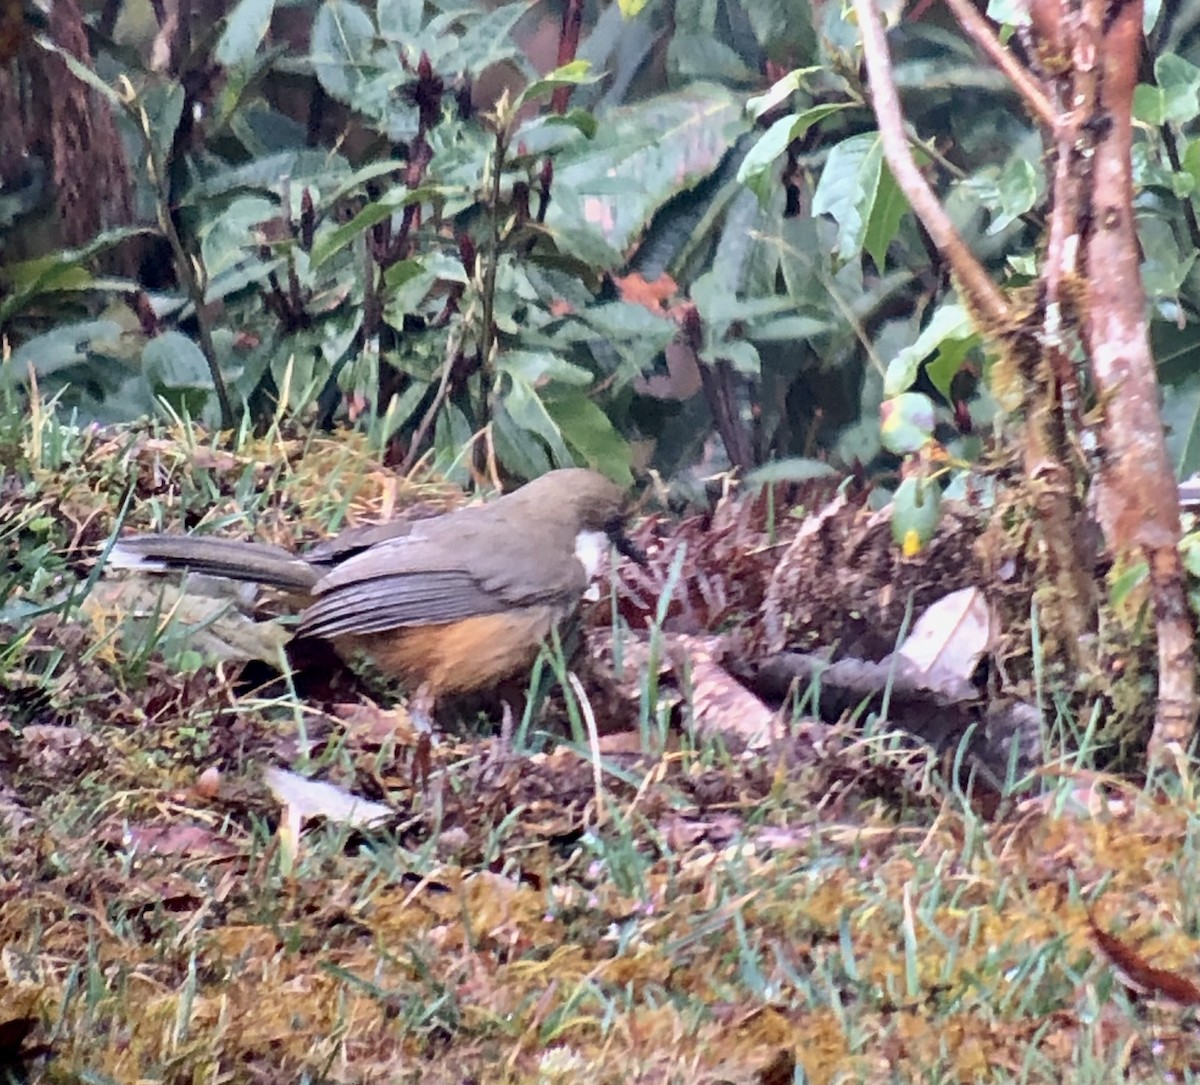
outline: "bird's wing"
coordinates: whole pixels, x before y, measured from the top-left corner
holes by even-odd
[[[511,545],[497,545],[495,524],[460,519],[456,513],[453,525],[431,521],[419,532],[381,542],[337,565],[316,584],[313,603],[305,610],[298,632],[305,636],[332,637],[449,622],[531,605],[575,602],[587,588],[587,574],[568,546],[550,548],[552,554],[532,554]]]

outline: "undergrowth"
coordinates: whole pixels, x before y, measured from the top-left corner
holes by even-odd
[[[681,733],[646,695],[591,748],[579,720],[602,703],[551,697],[551,709],[507,727],[449,731],[427,752],[388,691],[306,694],[286,679],[249,687],[229,633],[249,621],[227,597],[196,613],[187,594],[115,595],[96,562],[118,529],[213,527],[290,546],[413,504],[450,502],[444,490],[395,478],[349,439],[275,431],[231,449],[181,427],[78,431],[43,413],[19,420],[3,421],[0,535],[0,1052],[11,1080],[559,1082],[1077,1082],[1194,1080],[1199,1050],[1186,1011],[1131,995],[1096,946],[1091,920],[1163,970],[1194,972],[1200,933],[1195,887],[1200,831],[1188,768],[1173,794],[1137,792],[1087,771],[1087,750],[1068,770],[1049,771],[1003,821],[983,822],[928,757],[842,727],[801,742],[802,720],[771,749],[746,757]],[[373,829],[317,820],[295,839],[262,773],[279,764],[389,806],[390,819]],[[548,654],[540,670],[563,673],[564,660]]]

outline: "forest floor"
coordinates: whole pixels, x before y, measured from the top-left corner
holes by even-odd
[[[158,1082],[814,1082],[1086,1082],[1195,1080],[1200,1044],[1189,1005],[1200,1001],[1200,823],[1189,764],[1169,787],[1149,792],[1090,770],[1086,753],[1027,776],[1004,802],[981,811],[937,754],[847,719],[824,723],[785,710],[768,741],[738,749],[738,722],[773,711],[713,663],[705,697],[733,728],[691,729],[701,688],[672,677],[662,632],[753,629],[789,524],[751,522],[739,512],[643,527],[650,571],[624,571],[592,612],[585,656],[608,633],[630,662],[601,690],[594,658],[578,665],[581,677],[500,727],[498,702],[448,724],[431,749],[414,730],[394,689],[322,665],[317,683],[266,679],[266,663],[282,661],[283,624],[247,618],[228,597],[180,593],[178,581],[102,574],[96,560],[117,530],[205,528],[295,546],[343,526],[459,499],[394,478],[354,439],[273,437],[226,452],[199,437],[153,429],[74,431],[38,416],[0,434],[0,594],[0,1074],[17,1081]],[[936,547],[907,573],[935,594],[947,586]],[[541,674],[563,673],[562,655],[546,652]],[[658,589],[683,603],[646,601]]]

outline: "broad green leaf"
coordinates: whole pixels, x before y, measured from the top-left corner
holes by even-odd
[[[139,106],[144,111],[149,132],[149,137],[157,168],[164,168],[172,153],[175,137],[182,115],[186,94],[182,84],[175,82],[152,85],[146,89],[139,100]]]
[[[752,189],[763,203],[767,202],[775,178],[769,172],[791,142],[802,137],[813,125],[828,117],[851,107],[851,103],[828,103],[809,108],[797,114],[788,115],[774,122],[749,151],[739,167],[737,179]]]
[[[884,396],[890,399],[908,390],[915,383],[921,364],[946,342],[963,342],[968,350],[977,340],[977,333],[965,308],[957,302],[949,302],[940,306],[912,344],[895,355],[888,365],[884,383]],[[949,379],[947,378],[945,388],[938,386],[945,395],[948,391]]]
[[[378,0],[376,11],[380,35],[389,42],[407,49],[411,47],[412,39],[420,35],[424,22],[424,0]]]
[[[503,464],[521,478],[533,479],[551,470],[553,466],[541,441],[527,429],[517,424],[501,401],[494,412],[492,434],[498,456]]]
[[[702,352],[701,357],[705,361],[722,360],[728,361],[739,373],[755,376],[761,373],[761,358],[753,343],[744,339],[730,339],[713,346],[709,351]]]
[[[757,74],[748,67],[742,56],[731,46],[711,32],[705,30],[688,32],[677,28],[670,38],[667,51],[668,71],[677,82],[705,79],[716,80],[728,84],[753,85]]]
[[[1185,380],[1171,384],[1165,391],[1161,412],[1166,431],[1165,439],[1169,458],[1178,476],[1187,477],[1200,471],[1200,377],[1191,377]]]
[[[947,400],[951,399],[951,383],[974,348],[980,342],[980,336],[977,334],[963,339],[947,339],[940,344],[933,358],[927,362],[925,369],[927,375],[934,386]]]
[[[120,323],[110,320],[97,320],[61,325],[26,342],[14,352],[4,368],[7,380],[26,380],[30,367],[41,378],[57,371],[90,360],[94,351],[116,353],[118,344],[125,332]]]
[[[1144,256],[1141,268],[1142,280],[1148,298],[1155,303],[1177,299],[1198,255],[1195,250],[1183,251],[1174,231],[1166,221],[1154,215],[1142,215],[1137,218],[1138,234]]]
[[[452,403],[448,403],[439,413],[435,423],[434,449],[435,454],[434,472],[445,476],[449,480],[460,484],[469,481],[470,450],[473,434],[469,421],[461,409]]]
[[[1160,88],[1147,84],[1138,84],[1135,89],[1133,99],[1133,116],[1136,121],[1149,126],[1158,127],[1164,122],[1166,114],[1166,96]]]
[[[1168,53],[1158,57],[1154,64],[1156,81],[1164,96],[1164,121],[1176,124],[1186,124],[1200,115],[1200,69],[1178,54]]]
[[[507,374],[509,388],[501,400],[511,416],[515,425],[528,431],[544,441],[555,464],[561,466],[570,465],[571,459],[558,425],[548,412],[545,404],[535,388],[522,378]]]
[[[225,67],[237,67],[247,63],[254,57],[268,30],[275,6],[275,0],[239,0],[227,19],[225,27],[216,47],[215,53],[217,61]]]
[[[263,260],[256,256],[245,258],[218,274],[210,276],[205,294],[205,302],[210,303],[224,299],[244,289],[249,285],[264,282],[272,272],[277,272],[284,268],[286,261],[282,256],[267,260]],[[189,303],[180,315],[185,317],[194,311]]]
[[[782,482],[794,482],[831,477],[837,474],[829,464],[815,459],[799,457],[793,457],[770,462],[754,469],[746,475],[745,482],[746,486],[751,487]]]
[[[800,314],[794,314],[773,318],[753,325],[748,331],[750,338],[756,342],[795,341],[807,339],[830,332],[834,326],[829,318]]]
[[[594,231],[602,237],[605,248],[592,253],[611,252],[617,262],[663,205],[710,175],[748,125],[737,99],[725,88],[699,83],[681,92],[661,96],[608,112],[592,141],[564,148],[556,164],[554,190],[546,222],[554,233],[568,239],[575,231]],[[609,262],[598,265],[601,270],[615,265]]]
[[[169,331],[151,339],[144,348],[142,356],[143,375],[156,391],[171,389],[212,389],[212,379],[208,364],[199,347],[188,337],[177,331]]]
[[[586,386],[592,382],[592,374],[586,369],[568,362],[556,354],[546,351],[513,350],[501,353],[496,360],[497,372],[505,373],[523,381],[534,387],[538,387],[551,380],[573,385]]]
[[[325,91],[338,100],[354,106],[358,90],[365,81],[365,71],[372,66],[372,54],[375,38],[374,26],[366,10],[351,0],[324,0],[313,22],[311,45],[311,60],[318,79]]]
[[[409,201],[411,194],[401,185],[388,190],[379,199],[368,204],[346,223],[330,228],[324,228],[317,233],[310,256],[310,267],[314,270],[320,267],[368,229],[389,218]]]
[[[546,117],[535,118],[533,123],[540,122],[548,127],[558,126],[571,128],[579,132],[587,139],[591,139],[595,136],[599,123],[593,113],[581,108],[573,108],[561,115],[556,114]]]
[[[217,219],[201,232],[201,257],[209,277],[213,278],[233,268],[253,254],[251,248],[257,249],[260,239],[255,236],[255,228],[270,219],[279,217],[279,209],[276,203],[261,197],[246,196],[233,200]]]
[[[632,486],[631,451],[628,444],[615,429],[608,417],[595,402],[581,391],[549,400],[545,406],[567,441],[582,457],[587,464],[621,485]]]
[[[1194,193],[1200,190],[1200,140],[1192,139],[1187,144],[1182,160],[1182,168],[1192,180],[1191,191]]]
[[[529,9],[529,4],[522,2],[509,2],[471,20],[457,41],[449,34],[440,35],[445,56],[435,59],[435,68],[475,76],[488,66],[518,55],[519,51],[513,37],[513,28]]]
[[[813,197],[813,215],[829,214],[839,226],[836,250],[839,260],[850,261],[857,258],[862,249],[868,221],[874,209],[884,165],[881,140],[876,132],[869,132],[847,138],[832,148]]]

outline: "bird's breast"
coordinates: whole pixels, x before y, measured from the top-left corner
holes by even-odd
[[[460,621],[392,630],[380,633],[350,635],[337,638],[338,651],[351,654],[358,652],[370,658],[381,671],[404,682],[409,688],[424,687],[435,697],[473,692],[491,686],[532,665],[541,644],[553,627],[569,613],[568,608],[536,606],[468,618]]]

